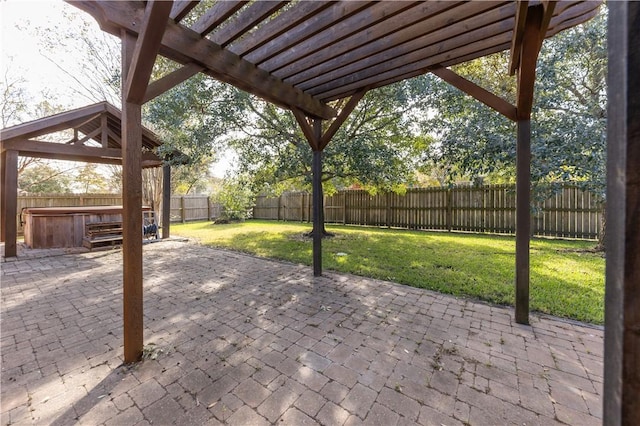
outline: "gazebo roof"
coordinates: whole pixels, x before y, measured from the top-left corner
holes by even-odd
[[[79,161],[113,164],[121,164],[122,139],[121,134],[121,113],[119,109],[106,102],[100,102],[95,104],[72,110],[2,129],[0,135],[2,151],[12,149],[18,151],[20,155],[64,160]],[[162,165],[161,159],[152,152],[163,143],[156,135],[147,128],[142,129],[142,146],[144,166],[149,167]],[[74,131],[74,135],[69,141],[62,143],[43,141],[41,137],[61,131],[70,129]]]
[[[168,20],[161,16],[153,27],[165,26],[159,53],[186,66],[183,72],[190,75],[200,71],[290,109],[296,108],[311,117],[330,119],[337,113],[325,103],[364,91],[508,49],[512,50],[512,73],[517,69],[527,12],[531,6],[542,4],[544,11],[540,26],[540,40],[588,20],[597,13],[601,1],[518,1],[385,1],[302,1],[292,2],[270,1],[217,1],[213,2],[175,1]],[[95,16],[103,29],[120,37],[122,30],[137,36],[145,25],[145,2],[80,1],[71,3]]]

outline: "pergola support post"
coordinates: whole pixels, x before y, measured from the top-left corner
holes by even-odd
[[[123,311],[124,333],[124,363],[131,363],[141,360],[143,348],[143,273],[142,250],[142,176],[141,153],[142,130],[141,123],[141,105],[123,100],[122,105],[122,121],[123,219]],[[122,31],[122,61],[123,85],[126,80],[126,75],[130,68],[130,64],[136,42],[136,38]]]
[[[313,149],[312,176],[313,202],[313,230],[312,234],[313,242],[313,266],[314,276],[321,276],[322,272],[322,242],[324,225],[323,204],[322,171],[322,150]],[[313,130],[316,140],[320,140],[322,133],[321,119],[316,119],[313,123]]]
[[[171,166],[168,164],[163,164],[163,183],[162,206],[162,238],[165,239],[170,237],[170,222],[171,200]]]
[[[531,227],[530,208],[530,187],[531,179],[530,168],[531,146],[531,130],[530,119],[517,121],[516,173],[516,276],[515,299],[515,319],[518,324],[529,324],[529,303],[530,255],[530,231]]]
[[[603,423],[607,425],[640,425],[640,328],[640,257],[637,250],[640,245],[640,126],[640,53],[637,47],[640,43],[640,3],[630,2],[609,2],[608,43],[608,73],[607,202],[606,208],[607,226],[605,247],[607,252],[605,303]]]
[[[17,226],[16,222],[17,206],[18,165],[18,152],[14,150],[7,150],[2,152],[1,160],[2,170],[2,183],[1,181],[2,193],[1,198],[2,204],[0,209],[1,213],[2,239],[5,243],[5,258],[17,256]]]

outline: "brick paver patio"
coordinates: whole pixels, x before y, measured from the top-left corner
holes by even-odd
[[[603,329],[532,315],[530,327],[514,324],[512,309],[493,306],[382,281],[334,273],[314,279],[309,267],[267,260],[178,241],[169,241],[145,246],[145,361],[129,366],[122,365],[122,329],[121,250],[25,258],[2,263],[1,353],[2,357],[1,424],[101,424],[110,425],[155,424],[305,425],[406,424],[439,425],[504,425],[601,424]]]

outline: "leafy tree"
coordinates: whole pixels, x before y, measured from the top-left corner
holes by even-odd
[[[18,181],[18,186],[20,190],[30,193],[66,193],[71,191],[71,181],[68,169],[62,170],[45,163],[40,164],[34,164],[27,167],[19,174]]]
[[[224,149],[228,133],[233,130],[236,121],[235,116],[241,114],[240,104],[236,101],[239,91],[231,86],[216,81],[202,74],[198,74],[145,105],[145,116],[151,126],[165,142],[160,154],[179,150],[189,159],[188,164],[182,164],[184,156],[174,161],[172,177],[172,188],[181,193],[188,193],[204,189],[210,179],[210,170],[215,158],[214,153]],[[171,69],[167,65],[166,72]]]
[[[95,193],[104,192],[107,188],[107,184],[103,175],[98,170],[97,164],[87,163],[79,169],[79,170],[75,177],[75,187],[80,191],[84,193]]]
[[[576,183],[604,198],[605,192],[606,112],[606,72],[607,64],[606,35],[607,9],[603,6],[599,15],[587,23],[567,30],[545,41],[538,62],[534,107],[532,113],[532,182],[534,186],[534,199],[544,199],[567,182]],[[476,179],[489,177],[494,181],[513,181],[515,177],[516,125],[504,117],[433,76],[429,75],[415,80],[413,84],[425,86],[425,105],[437,111],[422,122],[424,131],[435,136],[437,141],[428,148],[424,159],[427,164],[435,163],[450,170],[449,181],[462,174]],[[516,86],[515,78],[507,76],[508,51],[457,66],[455,71],[515,104]]]
[[[400,83],[367,93],[324,151],[322,180],[325,190],[329,192],[356,184],[374,192],[378,190],[401,190],[408,183],[412,182],[416,163],[417,153],[424,149],[428,139],[416,136],[415,125],[419,112],[414,107],[416,95],[411,85]],[[311,179],[312,150],[291,113],[257,100],[249,95],[241,95],[245,108],[252,113],[239,117],[237,124],[238,136],[230,142],[238,156],[238,168],[240,173],[252,176],[252,186],[256,191],[279,192],[289,189],[310,187]]]
[[[226,219],[235,220],[239,220],[248,218],[251,207],[254,205],[255,197],[248,184],[247,186],[247,176],[236,176],[238,177],[225,179],[219,192],[215,195],[214,200],[222,205],[224,210],[224,215]]]
[[[604,164],[606,112],[606,9],[602,13],[588,23],[565,31],[545,41],[538,63],[534,108],[532,115],[532,180],[538,184],[556,182],[583,182],[587,188],[604,194]],[[507,179],[515,173],[515,124],[434,76],[429,75],[419,79],[415,84],[425,86],[425,105],[438,111],[423,122],[423,131],[436,135],[437,142],[429,147],[426,158],[442,165],[449,165],[452,175],[465,174],[473,177],[501,174]],[[516,87],[515,78],[507,76],[508,51],[457,66],[455,71],[515,104]]]

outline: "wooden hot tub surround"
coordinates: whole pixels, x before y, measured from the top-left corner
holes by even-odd
[[[25,208],[22,212],[22,219],[24,223],[24,240],[26,245],[31,248],[51,248],[82,247],[85,236],[94,241],[95,234],[87,235],[87,229],[101,228],[101,224],[107,223],[112,224],[122,224],[122,206],[86,206],[78,207],[71,207]],[[113,239],[118,235],[112,232],[109,237]],[[142,211],[150,211],[150,207],[143,207]],[[112,230],[116,228],[111,226]]]

